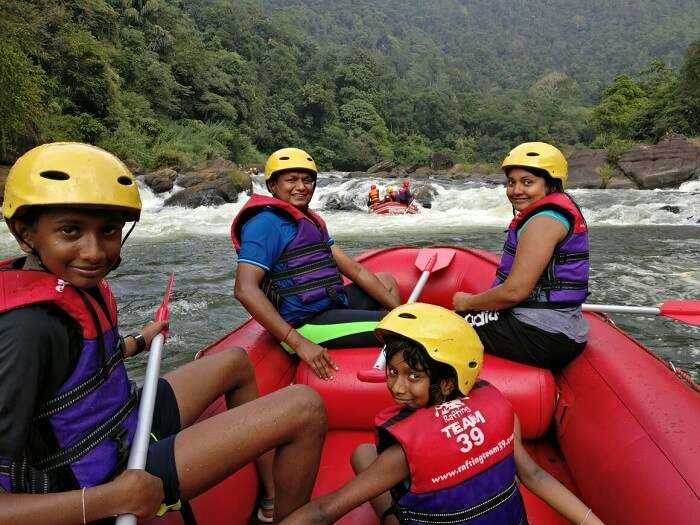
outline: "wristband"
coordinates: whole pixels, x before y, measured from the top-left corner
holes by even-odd
[[[136,332],[128,335],[131,337],[135,340],[136,344],[136,353],[140,353],[146,349],[146,341],[145,337],[140,333]]]
[[[286,335],[285,336],[281,341],[282,343],[286,343],[286,341],[289,336],[292,332],[294,328],[293,326],[290,326],[289,330],[288,330]]]

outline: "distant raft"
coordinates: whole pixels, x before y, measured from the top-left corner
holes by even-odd
[[[420,210],[413,200],[408,204],[406,204],[394,201],[378,203],[369,207],[369,213],[388,215],[416,214],[420,212]]]

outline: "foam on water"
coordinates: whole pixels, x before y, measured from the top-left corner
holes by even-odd
[[[384,216],[367,213],[365,202],[370,185],[378,181],[370,179],[347,179],[343,173],[333,172],[320,175],[318,188],[311,204],[312,208],[321,210],[333,236],[352,237],[370,232],[379,237],[391,237],[398,231],[405,233],[425,230],[448,231],[461,227],[479,226],[504,227],[513,215],[505,194],[504,186],[485,186],[466,181],[428,181],[436,192],[430,209],[421,207],[420,214]],[[678,190],[571,190],[572,194],[581,206],[589,224],[629,226],[644,225],[695,225],[700,223],[700,180],[685,182]],[[134,238],[147,238],[153,241],[182,239],[194,235],[228,235],[231,220],[246,201],[246,194],[241,194],[237,203],[191,209],[164,206],[165,200],[181,188],[175,187],[171,192],[155,195],[147,186],[141,186],[144,209],[141,221],[133,232]],[[13,254],[15,242],[4,228],[0,236],[0,253]],[[257,177],[254,182],[254,190],[259,193],[265,193],[262,177]],[[388,184],[399,185],[401,181],[384,179],[379,183],[382,190]],[[412,181],[415,188],[425,185],[426,181]],[[338,210],[337,202],[342,202],[342,210]]]
[[[512,216],[512,209],[505,196],[503,186],[484,186],[468,182],[429,181],[436,192],[430,209],[421,207],[420,215],[403,215],[383,216],[367,213],[365,204],[367,192],[374,181],[370,179],[346,179],[337,173],[320,175],[319,187],[311,203],[312,208],[321,210],[333,235],[352,236],[370,231],[379,236],[390,236],[399,228],[405,232],[423,230],[428,226],[441,232],[462,226],[505,226]],[[571,190],[572,194],[582,207],[589,224],[624,225],[694,225],[700,221],[700,181],[689,181],[676,190]],[[143,188],[144,212],[142,221],[134,235],[142,237],[177,237],[190,234],[228,234],[231,220],[247,199],[243,193],[237,203],[189,210],[175,207],[163,207],[164,200],[177,190],[156,196],[147,188]],[[266,194],[261,177],[254,182],[254,191]],[[400,181],[385,180],[381,186]],[[424,182],[415,181],[413,186],[422,186]],[[342,210],[334,209],[342,201]]]

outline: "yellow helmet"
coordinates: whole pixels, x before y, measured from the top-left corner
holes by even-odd
[[[12,167],[6,181],[2,212],[6,219],[17,217],[26,209],[33,206],[102,207],[123,210],[127,214],[126,219],[130,221],[139,221],[141,204],[138,187],[134,177],[126,166],[115,156],[97,147],[80,143],[58,142],[37,146],[20,157]]]
[[[421,303],[413,303],[396,307],[382,319],[374,330],[375,335],[383,342],[385,337],[395,335],[410,339],[423,347],[430,358],[453,367],[457,375],[457,386],[462,395],[467,395],[475,383],[483,363],[483,346],[474,329],[462,317],[451,311],[439,306]]]
[[[280,172],[290,170],[298,170],[308,172],[316,176],[318,172],[315,162],[312,157],[306,152],[297,148],[283,148],[272,153],[268,158],[265,167],[265,181],[269,180]]]
[[[512,167],[534,168],[542,170],[548,173],[550,177],[561,180],[563,186],[565,185],[568,176],[567,171],[568,165],[566,159],[559,149],[549,144],[541,142],[530,142],[520,144],[511,150],[502,163],[502,168],[504,171]]]
[[[389,185],[388,187],[387,185],[386,192],[389,193],[393,192],[393,186]]]

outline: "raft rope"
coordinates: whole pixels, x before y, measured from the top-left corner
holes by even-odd
[[[654,353],[645,346],[637,341],[631,336],[624,331],[621,331],[627,338],[636,343],[649,355],[660,362],[676,376],[676,378],[685,383],[688,387],[697,392],[700,393],[700,386],[687,371],[677,367],[670,361],[665,360]],[[607,315],[603,313],[595,313],[601,318],[616,328],[617,326],[614,321]]]

